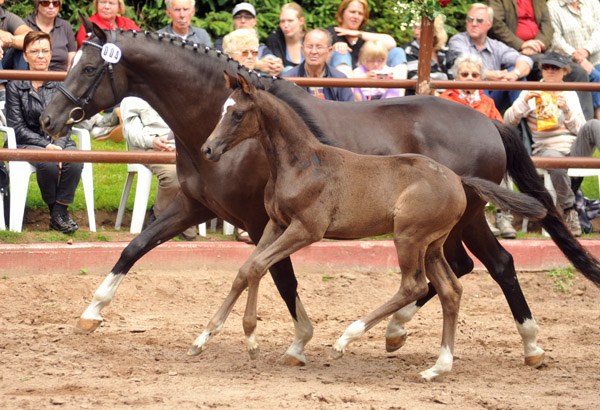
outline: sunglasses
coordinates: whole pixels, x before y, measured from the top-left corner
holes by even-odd
[[[40,3],[39,4],[44,7],[48,7],[51,5],[55,7],[59,7],[60,5],[60,1],[56,0],[52,0],[54,1],[40,1]]]
[[[255,18],[253,15],[249,14],[243,14],[239,13],[232,17],[237,20],[251,20]]]
[[[470,16],[466,18],[466,22],[470,24],[473,24],[476,20],[477,24],[482,24],[484,23],[484,19],[479,17],[478,18],[470,17]]]
[[[461,78],[465,79],[470,77],[474,79],[479,79],[480,77],[480,73],[476,72],[460,72],[459,75]]]
[[[258,51],[256,50],[244,50],[242,51],[237,51],[232,53],[235,54],[240,54],[247,57],[253,56],[257,56],[258,55]]]
[[[548,64],[544,64],[541,66],[542,70],[552,71],[556,71],[560,69],[560,67],[554,65]]]

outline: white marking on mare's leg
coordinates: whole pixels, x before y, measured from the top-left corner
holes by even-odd
[[[421,372],[420,374],[423,379],[430,381],[434,378],[440,375],[450,372],[452,368],[453,362],[453,354],[448,346],[442,346],[441,348],[440,355],[437,360],[435,365],[429,369]]]
[[[345,331],[341,337],[337,340],[332,349],[330,356],[330,358],[337,359],[342,357],[348,344],[358,339],[364,335],[365,331],[365,324],[362,320],[357,320],[350,325]]]
[[[407,333],[403,325],[411,320],[419,309],[415,301],[411,303],[394,313],[386,329],[386,349],[389,353],[395,351],[403,346],[407,337]]]
[[[115,274],[111,272],[96,291],[90,304],[81,316],[81,318],[91,320],[97,320],[102,321],[103,319],[99,312],[112,301],[118,287],[124,278],[125,274]]]
[[[537,368],[543,363],[545,351],[537,346],[537,335],[539,331],[539,327],[534,319],[526,319],[523,324],[516,323],[518,331],[522,338],[524,347],[524,351],[525,363],[530,366]]]
[[[289,347],[283,357],[282,362],[289,365],[306,365],[306,358],[303,352],[306,345],[312,338],[313,334],[313,327],[307,314],[299,298],[296,296],[295,306],[296,304],[296,314],[297,320],[294,320],[295,334],[295,339]]]
[[[189,349],[187,353],[188,355],[193,356],[200,354],[205,348],[205,344],[214,336],[219,333],[222,329],[224,324],[222,323],[212,330],[206,330],[201,333],[197,338]]]

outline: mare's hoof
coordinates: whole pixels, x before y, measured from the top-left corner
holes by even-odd
[[[200,354],[203,350],[203,348],[195,345],[191,345],[187,352],[188,357],[189,356],[196,356]]]
[[[525,357],[525,364],[528,366],[535,368],[539,368],[543,363],[545,358],[545,354],[544,352],[538,355],[527,357]]]
[[[407,335],[406,333],[404,334],[396,337],[390,338],[386,337],[386,351],[391,353],[396,351],[402,347],[403,347],[407,339]]]
[[[251,360],[254,360],[258,358],[259,354],[260,351],[258,346],[257,346],[253,348],[248,348],[248,353]]]
[[[282,357],[279,361],[280,364],[291,367],[298,367],[305,366],[306,364],[305,360],[302,360],[296,357],[290,355],[286,353]]]
[[[89,319],[79,318],[74,328],[74,333],[79,334],[87,334],[91,333],[100,326],[103,320],[93,320]]]
[[[336,348],[332,348],[329,355],[329,359],[331,360],[335,360],[339,359],[344,355],[344,351],[335,349]]]

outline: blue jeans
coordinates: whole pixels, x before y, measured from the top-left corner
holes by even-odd
[[[510,91],[500,90],[484,90],[484,94],[490,97],[494,100],[495,105],[499,112],[503,113],[502,112],[511,106],[521,93],[521,90],[514,90]],[[527,81],[526,77],[520,79],[517,81]],[[512,71],[515,67],[509,67],[507,71]]]
[[[596,65],[589,75],[590,82],[600,83],[600,64]],[[592,92],[593,107],[596,108],[600,106],[600,92]]]
[[[407,62],[405,51],[399,47],[395,47],[388,51],[388,55],[386,64],[390,67],[394,67],[400,64]],[[349,67],[354,68],[352,64],[352,57],[350,53],[341,54],[334,51],[331,56],[329,64],[334,67],[337,67],[338,65],[345,64]]]

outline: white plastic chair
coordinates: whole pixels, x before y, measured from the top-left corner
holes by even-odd
[[[36,172],[35,167],[28,162],[24,161],[9,161],[8,166],[9,170],[10,188],[10,216],[9,227],[10,231],[18,232],[22,231],[23,218],[29,183],[30,175]],[[94,208],[93,183],[93,173],[91,163],[84,163],[81,178],[83,186],[89,222],[90,231],[95,232],[96,228]],[[80,129],[73,129],[71,132],[79,137],[79,150],[91,150],[91,144],[89,131]],[[11,127],[0,126],[0,132],[4,133],[7,141],[7,145],[9,149],[17,149],[16,139],[14,131]]]
[[[127,177],[122,194],[117,214],[116,220],[115,229],[120,230],[123,217],[135,174],[138,175],[130,229],[130,233],[138,234],[142,231],[145,216],[147,208],[153,175],[149,168],[141,164],[127,164]],[[229,235],[233,234],[233,226],[224,221],[224,233]],[[199,235],[206,237],[206,223],[199,224]],[[212,219],[211,225],[216,231],[216,219]]]

